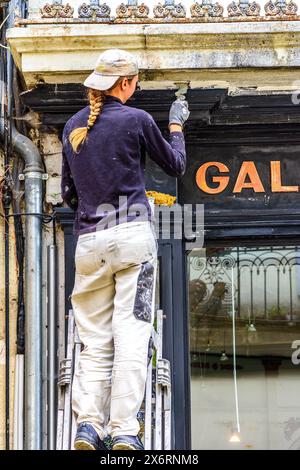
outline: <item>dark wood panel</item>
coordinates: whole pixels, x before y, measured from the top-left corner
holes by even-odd
[[[270,161],[280,161],[282,185],[300,185],[299,157],[300,151],[300,106],[294,104],[291,93],[260,95],[251,94],[238,96],[228,95],[228,89],[191,89],[187,94],[191,115],[184,129],[187,149],[187,171],[183,178],[176,180],[168,176],[150,160],[146,164],[146,188],[177,195],[181,204],[205,204],[206,223],[209,230],[221,230],[219,222],[236,236],[242,236],[242,232],[237,232],[238,228],[245,234],[245,226],[251,228],[251,234],[255,233],[255,225],[260,236],[272,236],[272,229],[276,227],[276,234],[285,232],[287,236],[294,236],[298,231],[300,193],[295,191],[279,193],[271,190]],[[87,103],[85,95],[87,90],[80,84],[64,84],[60,85],[41,85],[21,95],[25,105],[41,113],[42,122],[46,126],[53,126],[59,133],[68,118]],[[164,135],[168,137],[167,125],[170,106],[175,97],[173,90],[143,90],[136,93],[126,104],[144,109],[152,114],[157,121]],[[203,192],[196,184],[196,174],[202,163],[216,161],[228,165],[230,181],[222,193],[213,195]],[[233,189],[243,162],[253,161],[265,192],[257,193],[251,189],[243,189],[241,193],[233,193]],[[218,174],[215,168],[210,168],[207,173],[207,184],[213,187],[212,177]]]
[[[300,123],[300,106],[294,104],[292,93],[270,94],[246,94],[234,96],[228,95],[228,89],[207,89],[197,88],[187,90],[187,96],[191,113],[190,118],[186,125],[187,130],[196,124],[197,128],[204,126],[226,126],[244,124],[266,124],[291,123]],[[21,100],[25,105],[41,114],[43,124],[62,126],[69,117],[87,104],[87,89],[81,84],[40,84],[36,88],[21,93]],[[174,90],[161,90],[139,90],[128,100],[126,104],[144,109],[151,113],[158,121],[167,124],[169,108],[175,98]]]
[[[179,184],[180,202],[185,202],[205,204],[207,211],[226,210],[261,210],[265,211],[300,207],[300,194],[299,190],[300,178],[299,156],[300,152],[300,132],[297,142],[279,144],[274,144],[270,141],[264,145],[257,143],[248,144],[234,143],[226,146],[214,144],[210,146],[192,145],[187,144],[188,162],[186,173],[180,180]],[[207,187],[200,188],[196,182],[197,172],[201,171],[206,163],[211,165],[203,175],[202,181],[206,183]],[[275,184],[275,175],[272,181],[271,171],[276,165],[277,177],[281,177],[281,185]],[[249,165],[250,172],[245,179],[240,172]],[[251,187],[241,189],[237,187],[238,176],[243,187],[251,183]],[[222,191],[214,194],[208,191],[219,191],[226,183],[226,187]],[[221,169],[216,168],[218,164],[222,164]],[[274,165],[270,161],[279,162]],[[220,178],[220,182],[214,181]]]

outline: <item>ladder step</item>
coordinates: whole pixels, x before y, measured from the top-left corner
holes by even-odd
[[[161,358],[157,360],[157,383],[164,387],[171,387],[171,381],[170,364],[169,360],[162,358]]]
[[[62,360],[61,359],[59,370],[58,383],[57,381],[59,387],[64,386],[71,383],[72,367],[72,359],[70,358],[66,358]]]

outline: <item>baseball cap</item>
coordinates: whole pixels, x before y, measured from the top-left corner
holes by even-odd
[[[112,87],[120,76],[135,75],[139,73],[137,60],[133,55],[126,51],[121,49],[109,49],[100,54],[97,60],[94,70],[84,81],[84,86],[100,90],[106,90]]]

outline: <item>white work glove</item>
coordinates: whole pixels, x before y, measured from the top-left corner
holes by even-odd
[[[188,108],[188,102],[184,99],[185,97],[183,96],[178,98],[172,103],[169,114],[169,127],[171,123],[172,124],[178,124],[182,126],[188,118],[190,114],[190,112]]]

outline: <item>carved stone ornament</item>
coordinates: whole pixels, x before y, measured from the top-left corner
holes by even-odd
[[[250,3],[248,0],[243,0],[237,3],[234,1],[228,5],[227,9],[228,11],[228,16],[230,17],[245,16],[243,17],[250,16],[256,17],[260,15],[260,5],[254,1]]]
[[[186,16],[186,10],[184,6],[180,3],[176,4],[175,5],[174,0],[165,0],[165,4],[158,3],[153,9],[153,13],[155,18],[161,18],[165,19],[174,18],[185,18]]]
[[[271,0],[265,4],[264,8],[265,10],[266,16],[279,16],[277,17],[286,16],[293,16],[297,15],[297,8],[298,10],[297,4],[292,1],[286,2],[286,0],[281,0],[273,2],[272,0]]]
[[[203,17],[222,17],[223,15],[224,9],[218,2],[212,3],[212,0],[204,0],[200,3],[196,2],[192,4],[190,8],[191,16],[192,18]]]
[[[125,19],[132,18],[147,18],[149,14],[149,10],[148,6],[143,3],[139,5],[137,0],[128,0],[128,4],[121,3],[116,9],[116,17],[119,18]]]
[[[101,19],[104,21],[110,19],[111,8],[105,3],[101,4],[100,4],[99,0],[90,0],[89,4],[84,3],[79,6],[78,10],[78,14],[79,18],[83,18],[96,19],[96,18]]]
[[[40,9],[40,13],[42,18],[73,18],[74,8],[69,5],[69,2],[65,5],[63,5],[61,0],[56,0],[51,4],[47,3],[41,8]]]

